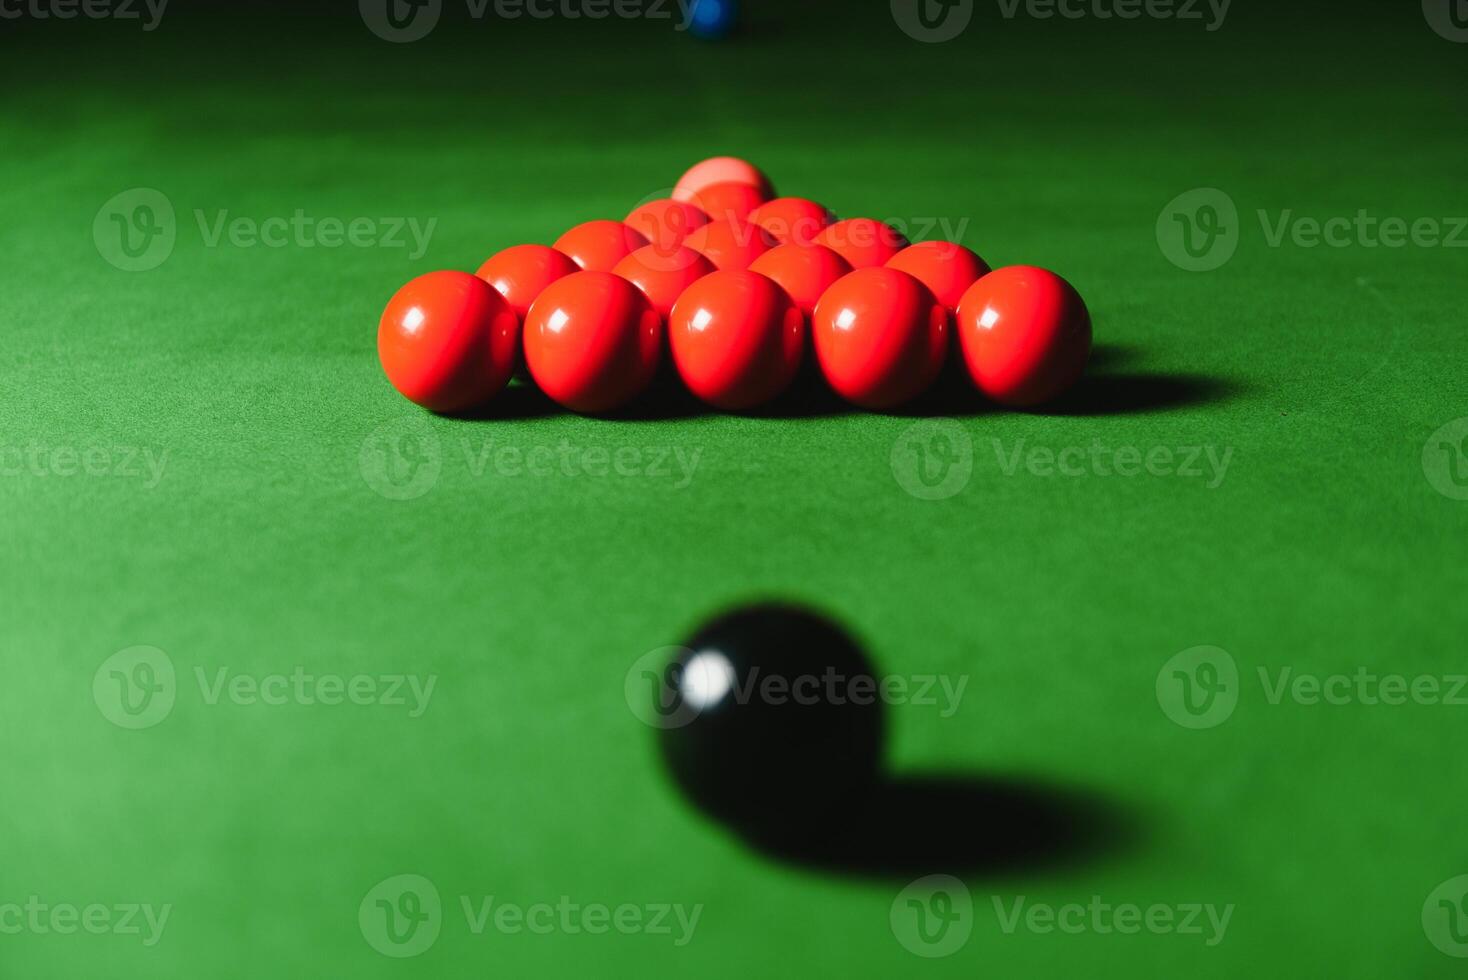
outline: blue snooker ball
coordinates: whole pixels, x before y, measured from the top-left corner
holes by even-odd
[[[737,19],[738,7],[736,0],[693,0],[689,15],[688,30],[696,36],[708,40],[716,40],[727,36],[733,28]]]

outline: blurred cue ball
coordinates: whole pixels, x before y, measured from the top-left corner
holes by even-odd
[[[758,844],[783,845],[822,840],[853,822],[878,784],[885,733],[885,717],[874,666],[858,643],[841,626],[812,611],[784,604],[757,604],[735,609],[703,624],[679,649],[662,674],[657,699],[667,723],[659,733],[662,753],[677,786],[698,809]]]

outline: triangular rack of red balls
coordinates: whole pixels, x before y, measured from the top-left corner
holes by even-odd
[[[808,351],[813,352],[824,379],[839,396],[857,406],[880,411],[909,402],[933,385],[954,345],[978,391],[1000,404],[1027,409],[1055,400],[1079,379],[1090,354],[1091,316],[1076,289],[1052,271],[1024,265],[993,269],[962,244],[940,241],[909,242],[895,227],[867,217],[842,220],[811,199],[777,196],[769,178],[744,159],[717,157],[695,164],[677,183],[671,197],[641,203],[622,221],[599,219],[574,226],[550,245],[515,245],[488,258],[476,273],[433,271],[411,280],[392,297],[380,320],[377,351],[390,383],[409,400],[438,413],[458,413],[480,408],[503,390],[522,363],[534,383],[555,402],[578,413],[603,414],[624,407],[648,388],[666,356],[690,392],[717,409],[746,412],[776,399],[791,386]]]

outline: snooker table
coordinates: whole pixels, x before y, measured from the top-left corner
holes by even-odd
[[[1462,229],[1468,48],[1416,6],[1235,4],[1220,25],[1170,18],[1042,17],[979,3],[959,37],[931,43],[905,33],[886,4],[749,4],[734,35],[709,44],[647,19],[454,19],[411,44],[374,37],[350,2],[306,14],[285,6],[178,6],[149,31],[125,18],[0,20],[0,233],[1,427],[0,975],[19,977],[952,976],[1459,977],[1468,945],[1463,738],[1468,402]],[[612,420],[565,413],[522,382],[472,419],[420,412],[387,385],[373,349],[377,316],[398,285],[431,268],[474,269],[488,254],[657,197],[692,162],[721,152],[756,160],[785,192],[965,242],[994,264],[1044,264],[1076,283],[1096,321],[1096,348],[1081,388],[1048,412],[1000,412],[952,386],[893,414],[851,411],[814,391],[766,414],[710,413],[666,390]],[[757,852],[688,807],[661,767],[636,674],[711,612],[767,596],[814,605],[859,635],[883,673],[914,682],[889,708],[888,760],[907,792],[868,851],[813,856]]]

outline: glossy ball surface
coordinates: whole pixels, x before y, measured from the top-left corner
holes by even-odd
[[[713,221],[697,229],[685,240],[684,245],[702,254],[720,270],[732,270],[745,269],[757,258],[776,246],[776,241],[760,228],[743,222],[723,221]]]
[[[555,243],[554,247],[568,256],[584,271],[610,272],[620,260],[637,249],[650,244],[649,239],[637,230],[622,222],[607,220],[594,220],[576,226],[564,233]]]
[[[991,270],[981,257],[971,250],[959,244],[939,241],[928,241],[915,244],[898,253],[885,263],[887,267],[906,272],[923,282],[941,303],[951,311],[955,311],[965,291],[975,282]]]
[[[785,291],[765,276],[746,270],[717,271],[690,285],[676,303],[668,323],[670,349],[676,368],[688,388],[703,401],[727,411],[742,411],[770,401],[786,389],[798,372],[805,344],[805,318]]]
[[[841,821],[870,794],[880,776],[886,722],[873,666],[857,643],[836,624],[810,611],[783,605],[756,605],[732,611],[701,626],[668,665],[656,684],[663,726],[659,732],[662,754],[677,785],[696,807],[751,838],[773,841],[797,839],[829,830],[831,820]]]
[[[910,243],[899,231],[887,224],[873,219],[856,218],[835,222],[816,235],[814,241],[837,252],[857,270],[883,265]]]
[[[689,202],[664,198],[651,201],[637,207],[627,216],[624,223],[641,233],[654,245],[668,251],[681,244],[692,231],[709,222],[709,216],[698,207]]]
[[[514,370],[520,341],[520,321],[504,297],[482,279],[460,271],[441,271],[424,274],[408,282],[391,298],[380,319],[377,340],[380,362],[390,382],[406,398],[437,413],[464,412],[487,401],[504,388]]]
[[[707,186],[694,195],[693,203],[708,215],[711,221],[747,221],[752,212],[768,201],[768,197],[756,186],[744,182],[728,181]]]
[[[932,384],[942,368],[949,343],[951,315],[919,280],[898,270],[876,267],[856,271],[833,284],[818,302],[811,326],[816,353],[823,375],[838,394],[857,405],[873,409],[891,408],[918,396]]]
[[[1060,396],[1081,377],[1092,346],[1092,322],[1084,301],[1068,282],[1053,272],[1032,266],[1014,266],[997,269],[975,282],[960,299],[956,325],[966,366],[979,390],[1001,404],[1022,408],[1037,407]]]
[[[749,221],[761,227],[780,243],[806,245],[812,244],[819,233],[836,221],[835,215],[822,205],[807,199],[795,197],[783,197],[762,204],[749,215]]]
[[[569,256],[552,248],[535,244],[526,244],[505,249],[486,260],[476,274],[491,285],[507,300],[517,316],[523,320],[530,306],[543,290],[553,282],[581,270]]]
[[[769,178],[749,162],[736,157],[724,156],[707,159],[696,164],[687,170],[678,181],[672,194],[674,200],[691,201],[700,190],[714,184],[730,181],[750,184],[758,188],[767,201],[775,195]]]
[[[545,394],[563,406],[587,414],[606,412],[626,404],[648,386],[656,372],[662,346],[662,321],[646,297],[626,279],[608,272],[579,272],[552,283],[532,305],[525,324],[525,359],[532,377]]]
[[[777,247],[758,257],[749,267],[751,271],[767,276],[783,288],[807,317],[812,316],[820,298],[832,284],[852,271],[851,267],[840,255],[823,246],[786,244]]]
[[[623,259],[614,269],[614,273],[626,279],[643,292],[659,315],[666,320],[674,304],[689,286],[715,271],[714,265],[698,252],[680,245],[666,252],[655,244],[640,249]]]
[[[692,0],[691,6],[688,10],[688,31],[695,36],[705,40],[718,40],[728,36],[735,26],[738,18],[738,0]]]

